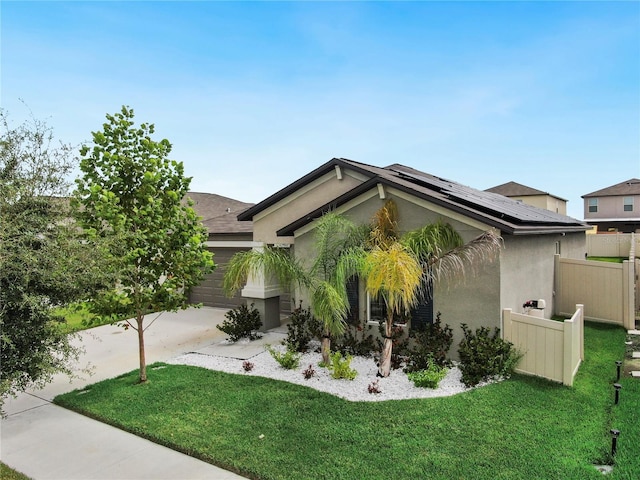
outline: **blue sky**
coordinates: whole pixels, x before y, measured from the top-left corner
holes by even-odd
[[[582,195],[640,175],[640,2],[153,2],[17,2],[4,0],[0,5],[1,31],[0,104],[16,122],[26,118],[30,109],[37,118],[47,120],[61,140],[75,145],[91,139],[91,132],[101,129],[106,113],[115,113],[124,104],[134,108],[137,121],[155,123],[157,136],[171,140],[174,159],[183,161],[194,191],[216,193],[249,202],[260,201],[335,156],[381,166],[399,162],[482,190],[513,180],[569,200],[568,214],[582,219]]]

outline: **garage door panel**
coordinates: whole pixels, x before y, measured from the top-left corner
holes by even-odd
[[[206,306],[225,308],[233,308],[244,303],[244,299],[240,295],[238,291],[234,296],[230,298],[225,295],[222,286],[223,279],[227,264],[235,253],[248,250],[240,248],[214,248],[209,250],[214,254],[214,261],[217,267],[212,273],[207,275],[201,284],[192,288],[190,295],[190,303],[201,303]]]
[[[240,295],[240,291],[230,298],[225,295],[222,286],[227,264],[235,253],[248,250],[241,248],[213,248],[208,250],[214,253],[214,261],[216,265],[216,269],[212,273],[207,275],[201,284],[192,288],[190,295],[190,303],[200,303],[206,306],[231,309],[245,303],[246,299]],[[283,313],[290,313],[290,296],[288,293],[281,296],[280,301],[280,308]]]

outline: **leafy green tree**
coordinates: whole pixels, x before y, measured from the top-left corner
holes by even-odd
[[[93,132],[93,146],[82,146],[80,166],[82,177],[77,180],[76,200],[78,220],[84,229],[94,237],[117,237],[119,242],[112,244],[110,257],[118,272],[116,288],[105,290],[95,298],[93,308],[96,313],[128,317],[127,325],[137,332],[140,364],[139,377],[141,383],[147,381],[144,338],[146,313],[158,311],[175,311],[188,307],[188,290],[202,281],[204,275],[214,268],[212,254],[205,249],[206,232],[190,203],[184,203],[191,179],[184,176],[183,163],[168,159],[172,146],[167,139],[153,141],[154,125],[143,123],[135,127],[133,110],[124,105],[119,113],[107,116],[102,131]]]
[[[70,335],[66,335],[60,325],[65,320],[56,315],[57,307],[90,298],[94,290],[106,284],[109,279],[107,266],[99,261],[102,257],[99,245],[90,245],[71,221],[68,197],[70,185],[67,178],[75,165],[71,146],[55,142],[52,129],[44,122],[33,118],[15,127],[10,124],[7,112],[0,110],[0,402],[0,408],[5,397],[32,387],[41,387],[51,380],[53,375],[61,372],[72,375],[72,366],[81,351]]]
[[[329,358],[331,337],[342,334],[345,328],[345,321],[349,308],[346,287],[346,282],[351,275],[357,273],[358,262],[362,255],[362,246],[366,237],[365,230],[355,225],[344,217],[332,212],[321,217],[315,230],[314,239],[316,255],[308,264],[303,264],[282,249],[268,246],[262,249],[236,253],[232,258],[224,277],[224,288],[227,293],[231,294],[245,285],[249,276],[274,275],[282,286],[295,285],[310,293],[310,304],[312,313],[323,324],[322,353],[323,362],[329,365]]]
[[[362,264],[362,272],[366,282],[366,290],[374,297],[382,297],[387,307],[387,316],[385,320],[385,336],[378,374],[386,378],[390,373],[392,349],[393,343],[391,337],[394,317],[404,313],[408,314],[424,294],[420,287],[431,282],[465,276],[465,266],[473,266],[494,258],[501,246],[501,238],[492,231],[487,231],[465,244],[461,236],[449,224],[437,222],[400,235],[398,228],[398,213],[396,203],[389,199],[375,215],[370,240],[370,247]]]

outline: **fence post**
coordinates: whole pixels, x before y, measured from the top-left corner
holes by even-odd
[[[623,262],[623,268],[622,272],[623,278],[623,300],[623,325],[628,330],[635,328],[635,300],[634,296],[635,286],[635,262],[631,263],[628,259]]]
[[[511,316],[512,308],[504,308],[502,312],[502,322],[501,331],[503,340],[511,341],[512,332],[511,325]]]
[[[559,315],[559,299],[562,299],[560,288],[561,283],[560,274],[560,254],[554,254],[554,277],[553,290],[554,294],[552,297],[552,311],[554,315]]]
[[[583,361],[584,359],[584,304],[576,304],[576,310],[579,310],[579,315],[577,319],[579,322],[579,332],[578,332],[580,340],[580,344],[579,350],[580,360]]]
[[[563,346],[563,378],[562,383],[568,386],[572,386],[573,380],[573,362],[574,354],[573,341],[575,333],[574,323],[577,319],[564,321],[563,340],[564,345]]]

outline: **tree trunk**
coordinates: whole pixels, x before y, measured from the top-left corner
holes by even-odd
[[[321,346],[322,354],[322,361],[325,365],[329,365],[330,360],[329,357],[329,353],[331,353],[331,340],[330,338],[325,336],[326,337],[322,337],[322,348]]]
[[[391,318],[387,318],[385,325],[385,337],[382,352],[381,352],[379,368],[378,372],[378,376],[383,377],[387,377],[390,375],[391,365],[391,360],[393,344],[391,337],[392,333],[392,315]]]
[[[144,341],[144,331],[143,327],[144,315],[138,314],[136,319],[137,323],[137,328],[139,348],[139,382],[143,383],[147,381],[146,366],[145,350]]]
[[[329,365],[330,361],[330,356],[329,358],[330,351],[330,347],[331,341],[329,335],[325,333],[323,336],[321,345],[322,361],[325,365]]]

